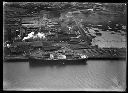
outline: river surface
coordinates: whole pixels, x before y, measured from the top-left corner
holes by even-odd
[[[124,60],[88,60],[86,65],[76,65],[56,66],[47,66],[31,67],[29,63],[30,62],[26,62],[8,63],[4,62],[3,65],[3,84],[5,91],[6,89],[11,90],[19,90],[17,89],[24,90],[49,90],[63,90],[80,90],[84,91],[89,90],[109,90],[109,91],[113,90],[117,90],[121,91],[125,90],[126,86],[126,61]]]

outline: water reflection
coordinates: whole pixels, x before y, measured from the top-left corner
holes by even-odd
[[[83,66],[88,64],[85,62],[83,63],[71,64],[39,64],[41,63],[37,64],[29,63],[29,67],[32,68],[47,67],[49,67],[54,68],[54,67],[58,68],[62,68],[68,66]]]

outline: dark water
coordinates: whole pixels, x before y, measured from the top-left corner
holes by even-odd
[[[112,90],[116,89],[121,90],[125,90],[126,74],[126,61],[118,60],[112,60],[114,61],[108,60],[94,60],[96,61],[89,60],[86,65],[77,65],[57,66],[50,66],[30,67],[29,63],[28,62],[8,63],[3,63],[3,75],[4,83],[3,81],[4,87],[4,89],[29,89],[48,90],[92,90],[90,89],[96,90],[94,89],[103,90]]]

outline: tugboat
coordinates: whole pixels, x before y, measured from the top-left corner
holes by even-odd
[[[29,55],[29,63],[32,65],[43,65],[41,64],[45,65],[62,64],[62,65],[67,64],[85,64],[88,57],[85,55],[78,53],[74,53],[70,51],[68,52],[64,52],[62,49],[61,51],[47,52],[40,50],[36,51],[35,51]]]

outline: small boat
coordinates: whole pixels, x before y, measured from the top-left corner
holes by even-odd
[[[56,65],[59,64],[64,64],[62,65],[67,64],[85,64],[88,57],[86,55],[80,54],[70,54],[56,53],[48,53],[44,54],[46,53],[41,54],[41,51],[39,54],[39,52],[36,54],[31,54],[29,57],[29,63],[32,65],[39,65],[43,64],[47,65],[45,64],[49,65],[53,64],[51,65],[56,64]]]

